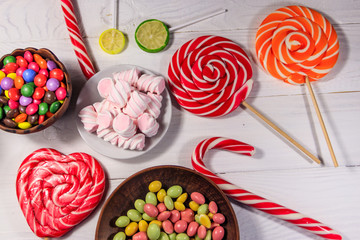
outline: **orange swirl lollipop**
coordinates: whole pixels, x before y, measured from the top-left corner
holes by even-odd
[[[318,117],[332,158],[335,166],[338,166],[329,138],[310,83],[312,81],[316,81],[325,76],[333,67],[338,59],[339,49],[339,44],[336,32],[334,28],[327,19],[318,12],[312,9],[301,6],[289,6],[280,8],[266,17],[261,24],[256,35],[256,43],[255,41],[256,54],[261,64],[266,71],[274,77],[288,83],[300,85],[306,83],[308,88]]]
[[[276,78],[292,84],[304,84],[307,75],[310,81],[316,81],[325,76],[333,67],[337,60],[339,52],[339,45],[336,32],[328,20],[315,10],[301,6],[287,6],[279,9],[267,16],[259,27],[256,37],[256,54],[261,64],[267,72]]]

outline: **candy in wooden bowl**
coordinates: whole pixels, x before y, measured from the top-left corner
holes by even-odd
[[[184,167],[164,165],[162,166],[151,167],[140,171],[131,176],[121,183],[112,193],[103,206],[97,224],[95,240],[110,240],[120,231],[124,231],[124,228],[120,228],[115,225],[116,220],[121,216],[127,215],[128,210],[134,209],[135,200],[140,199],[144,200],[149,190],[148,188],[150,183],[157,180],[162,183],[162,188],[166,190],[175,185],[180,185],[184,192],[188,193],[188,199],[184,202],[187,207],[190,200],[190,194],[194,192],[198,192],[204,195],[207,203],[214,201],[218,207],[218,212],[225,216],[226,220],[221,226],[225,229],[225,235],[223,239],[239,239],[239,230],[236,216],[228,199],[224,194],[212,181],[200,174],[190,169]]]
[[[72,91],[72,86],[68,72],[62,62],[48,49],[42,48],[40,49],[30,48],[24,49],[15,49],[12,53],[4,55],[0,60],[0,82],[1,86],[0,95],[0,129],[11,133],[22,134],[27,134],[40,131],[50,126],[65,113],[69,105]]]

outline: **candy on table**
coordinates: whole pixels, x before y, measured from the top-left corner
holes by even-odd
[[[159,128],[159,124],[156,119],[160,113],[162,97],[161,94],[165,87],[164,78],[146,74],[146,81],[138,85],[138,81],[142,76],[140,72],[136,67],[122,72],[113,73],[113,78],[105,77],[98,82],[97,89],[100,96],[104,98],[101,102],[97,102],[82,109],[79,113],[79,119],[83,122],[85,130],[95,134],[101,138],[115,146],[125,149],[135,150],[142,150],[145,146],[145,137],[151,137],[156,135]],[[148,79],[155,79],[153,85],[147,82]],[[139,90],[137,86],[143,86]]]
[[[136,87],[141,91],[154,93],[157,94],[161,94],[165,88],[165,81],[163,77],[161,76],[156,76],[149,74],[142,74],[136,83]]]
[[[174,54],[168,68],[168,81],[170,89],[178,103],[185,109],[190,112],[203,117],[215,117],[227,115],[236,109],[241,104],[250,110],[259,117],[280,134],[317,163],[322,162],[273,123],[248,104],[245,100],[249,95],[253,85],[252,74],[252,68],[250,60],[244,50],[238,45],[232,41],[223,37],[211,36],[203,36],[190,40],[180,47]]]
[[[115,223],[117,227],[121,228],[119,232],[114,235],[113,240],[118,240],[122,238],[131,237],[135,239],[176,239],[189,239],[194,236],[197,239],[204,239],[223,240],[225,231],[222,225],[225,221],[225,216],[218,211],[219,209],[215,202],[211,201],[207,204],[204,195],[199,192],[193,192],[190,196],[192,201],[201,199],[201,206],[195,211],[184,206],[188,201],[188,193],[183,193],[183,188],[179,185],[174,185],[165,190],[160,181],[156,180],[150,183],[148,187],[149,191],[145,196],[144,200],[139,198],[134,203],[135,209],[129,209],[126,214],[118,217]],[[172,205],[166,202],[176,203]],[[221,217],[213,217],[216,215]]]
[[[326,239],[342,239],[342,237],[335,231],[329,227],[319,222],[293,210],[287,208],[256,195],[237,186],[221,178],[216,175],[206,167],[203,160],[206,152],[212,149],[222,149],[241,154],[251,156],[254,154],[255,150],[253,147],[245,143],[232,139],[217,137],[213,137],[202,141],[197,145],[191,157],[191,162],[194,169],[207,177],[217,184],[224,193],[242,203],[253,207],[296,225]]]
[[[54,113],[58,111],[67,95],[66,85],[63,83],[64,75],[63,71],[59,69],[56,63],[50,60],[45,60],[38,54],[32,54],[29,50],[25,51],[23,56],[9,56],[5,57],[3,63],[5,67],[4,71],[9,72],[6,74],[2,71],[0,71],[1,81],[0,85],[4,92],[0,93],[1,97],[7,100],[1,102],[3,108],[7,106],[11,109],[17,109],[19,110],[17,114],[13,114],[12,117],[5,116],[8,119],[3,119],[4,115],[0,118],[5,126],[12,128],[28,129],[35,125],[40,124],[48,118],[52,116],[50,113]],[[43,115],[41,121],[33,121],[24,123],[14,122],[14,119],[18,113],[26,113],[32,120],[39,119],[35,117],[30,117],[36,114]],[[50,78],[38,72],[39,72],[40,67],[38,63],[32,62],[34,59],[40,63],[41,69],[45,71],[50,70]]]
[[[65,20],[69,34],[71,42],[73,46],[74,50],[76,56],[82,71],[87,79],[91,78],[95,73],[95,69],[88,54],[87,50],[81,35],[76,17],[74,11],[73,5],[71,0],[61,0],[61,5]]]
[[[313,91],[310,82],[318,80],[326,75],[334,66],[337,61],[339,52],[339,44],[336,32],[334,28],[328,20],[318,12],[312,9],[301,6],[287,6],[276,10],[265,18],[258,29],[255,46],[258,59],[265,70],[274,77],[288,83],[299,85],[306,83],[322,129],[325,138],[335,167],[339,166],[338,165],[327,131]]]
[[[105,177],[104,172],[100,164],[91,156],[85,153],[73,153],[69,155],[64,155],[53,149],[42,148],[35,151],[25,158],[18,170],[16,186],[17,197],[22,211],[32,231],[39,237],[60,237],[69,231],[76,225],[89,216],[100,201],[104,192],[105,186]]]

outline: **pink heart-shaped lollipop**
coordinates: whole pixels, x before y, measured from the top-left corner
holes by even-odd
[[[100,164],[90,155],[83,153],[73,153],[69,155],[64,155],[53,149],[42,148],[35,151],[25,158],[18,170],[16,186],[18,200],[23,213],[32,231],[39,237],[60,237],[69,231],[88,216],[98,204],[102,197],[105,187],[105,177],[104,172]]]

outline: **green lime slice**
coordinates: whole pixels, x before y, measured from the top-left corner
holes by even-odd
[[[137,28],[135,32],[135,39],[139,47],[143,50],[147,52],[154,53],[158,52],[164,49],[167,45],[169,41],[169,31],[167,26],[162,22],[158,20],[154,19],[150,19],[141,23]]]
[[[102,50],[110,54],[116,54],[120,53],[123,49],[125,45],[125,38],[122,32],[116,29],[110,29],[106,30],[100,35],[99,40],[99,44]]]

